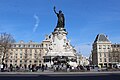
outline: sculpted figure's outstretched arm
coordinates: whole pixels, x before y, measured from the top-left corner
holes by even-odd
[[[56,7],[54,5],[54,10],[55,14],[57,14],[56,9],[55,11]]]

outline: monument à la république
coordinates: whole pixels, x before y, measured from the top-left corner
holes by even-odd
[[[46,41],[49,41],[50,42],[48,50],[45,55],[44,58],[44,64],[47,64],[49,68],[50,67],[53,65],[65,65],[67,64],[71,66],[75,67],[77,66],[77,62],[76,51],[72,45],[71,45],[69,40],[68,40],[66,36],[67,36],[68,33],[65,28],[65,19],[64,15],[60,9],[58,13],[57,14],[56,9],[54,6],[53,10],[54,8],[54,13],[55,13],[58,19],[57,24],[54,30],[51,34],[46,36]]]

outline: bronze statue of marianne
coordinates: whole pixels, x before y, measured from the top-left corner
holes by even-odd
[[[65,24],[65,20],[64,15],[60,9],[58,14],[55,9],[57,8],[54,6],[54,11],[58,18],[58,20],[56,28],[64,28]]]

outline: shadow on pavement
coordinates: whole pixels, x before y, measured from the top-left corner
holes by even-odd
[[[0,80],[120,80],[120,74],[105,75],[96,75],[98,76],[92,75],[93,76],[87,75],[89,76],[85,75],[80,75],[76,74],[78,75],[67,75],[69,76],[63,75],[62,76],[56,75],[51,75],[53,76],[45,75],[36,75],[38,76],[32,75],[28,76],[22,75],[24,76],[15,75],[11,75],[13,76],[9,75],[8,76],[0,75]]]

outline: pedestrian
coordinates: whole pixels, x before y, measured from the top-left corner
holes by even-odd
[[[45,70],[47,70],[48,66],[46,63]]]
[[[43,73],[45,67],[43,63],[41,68],[42,70]]]
[[[14,65],[10,64],[10,69],[11,73],[13,70],[13,66]]]

